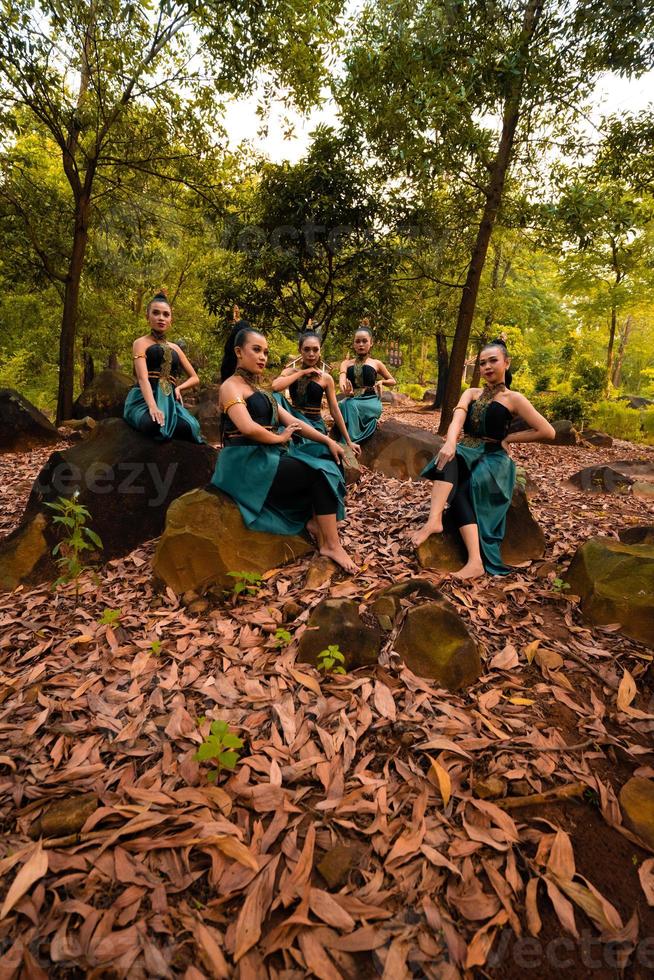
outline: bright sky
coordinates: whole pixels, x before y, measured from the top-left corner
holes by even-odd
[[[250,141],[253,148],[275,162],[286,160],[294,163],[303,156],[310,141],[310,133],[320,123],[338,125],[334,103],[329,102],[305,118],[295,113],[289,114],[295,130],[293,139],[284,139],[284,113],[282,108],[274,109],[268,121],[268,136],[262,139],[256,135],[261,123],[256,113],[257,99],[253,97],[235,101],[228,105],[225,120],[225,127],[229,135],[229,147],[234,150],[244,139]],[[618,114],[622,112],[637,112],[654,102],[654,70],[637,80],[629,80],[606,72],[596,90],[592,118],[598,123],[602,114]]]

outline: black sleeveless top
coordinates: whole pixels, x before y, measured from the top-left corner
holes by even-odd
[[[374,386],[377,380],[377,372],[372,365],[366,364],[362,366],[353,363],[346,370],[346,376],[356,391],[359,388],[365,388],[367,394],[374,394]],[[355,376],[359,373],[359,379]]]
[[[153,389],[156,387],[164,358],[164,347],[160,344],[155,342],[146,349],[145,354],[146,364],[150,382]],[[171,378],[171,383],[175,384],[183,372],[179,355],[175,349],[171,347],[172,359],[170,372]]]
[[[316,415],[320,414],[324,392],[324,389],[316,381],[310,380],[305,386],[299,385],[300,379],[298,379],[289,386],[289,391],[293,406],[303,412],[307,412],[312,415]]]
[[[487,438],[501,442],[508,434],[512,419],[512,414],[500,401],[491,401],[482,409],[478,421],[474,419],[473,411],[476,401],[472,401],[468,408],[463,430],[465,435],[475,438]]]
[[[245,405],[253,421],[266,428],[271,428],[272,416],[272,407],[269,399],[262,391],[255,391],[245,399]],[[250,438],[243,435],[226,412],[222,412],[222,438],[224,446],[235,445],[250,445],[261,444]]]

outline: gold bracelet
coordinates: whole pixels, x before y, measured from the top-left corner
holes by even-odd
[[[462,410],[467,413],[467,408],[463,406],[457,406],[452,410],[454,411],[458,410]]]

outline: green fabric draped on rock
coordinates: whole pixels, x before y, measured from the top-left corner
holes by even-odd
[[[211,484],[226,493],[235,501],[248,528],[277,534],[290,535],[299,533],[313,516],[309,501],[289,498],[288,505],[281,509],[265,502],[278,468],[279,462],[284,452],[321,472],[335,495],[337,502],[337,520],[344,520],[345,479],[341,469],[325,448],[322,444],[305,440],[297,445],[291,443],[286,450],[285,446],[256,443],[245,445],[226,446],[220,451]]]
[[[380,398],[375,394],[349,396],[341,400],[339,404],[349,436],[354,443],[360,443],[372,436],[375,431],[379,419],[382,413],[382,404]],[[339,436],[340,442],[344,441],[343,437]]]
[[[163,412],[164,422],[156,439],[161,441],[173,438],[177,422],[182,419],[190,426],[195,443],[203,443],[199,421],[180,403],[175,398],[174,389],[168,394],[164,394],[161,383],[153,387],[153,395],[158,408]],[[139,431],[139,424],[145,417],[150,418],[150,412],[138,384],[130,390],[125,401],[123,416],[126,422]]]
[[[307,424],[318,431],[326,435],[328,434],[327,427],[321,415],[309,416],[302,413],[302,411],[293,406],[280,392],[273,393],[279,405],[291,414],[298,420]],[[320,444],[313,443],[309,440],[303,439],[304,444],[318,445]],[[331,454],[323,447],[322,447],[327,454],[327,457],[331,459]]]

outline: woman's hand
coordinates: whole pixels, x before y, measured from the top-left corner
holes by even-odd
[[[349,378],[345,377],[344,381],[340,385],[341,389],[344,394],[349,395],[353,394],[353,386]]]
[[[330,438],[327,443],[327,445],[331,454],[337,463],[341,463],[343,459],[345,454],[345,450],[343,446],[334,440]]]
[[[436,458],[436,468],[439,470],[443,470],[447,463],[454,459],[456,452],[456,443],[447,439],[441,448]]]
[[[353,453],[355,457],[359,456],[361,452],[361,446],[348,440],[347,444],[349,448]]]
[[[159,425],[163,425],[165,421],[165,417],[163,412],[155,404],[150,410],[150,415],[151,419]]]
[[[501,441],[501,446],[507,454],[508,455],[510,456],[510,447],[511,443],[508,442],[507,438],[506,438]]]
[[[280,434],[278,432],[278,440],[281,445],[289,442],[295,433],[299,431],[301,427],[300,423],[296,421],[287,425]]]
[[[315,367],[310,367],[302,370],[302,375],[307,376],[312,376],[321,377],[323,373],[319,368]]]
[[[180,403],[183,407],[183,401],[182,392],[179,386],[178,386],[174,388],[174,393],[176,401]]]

